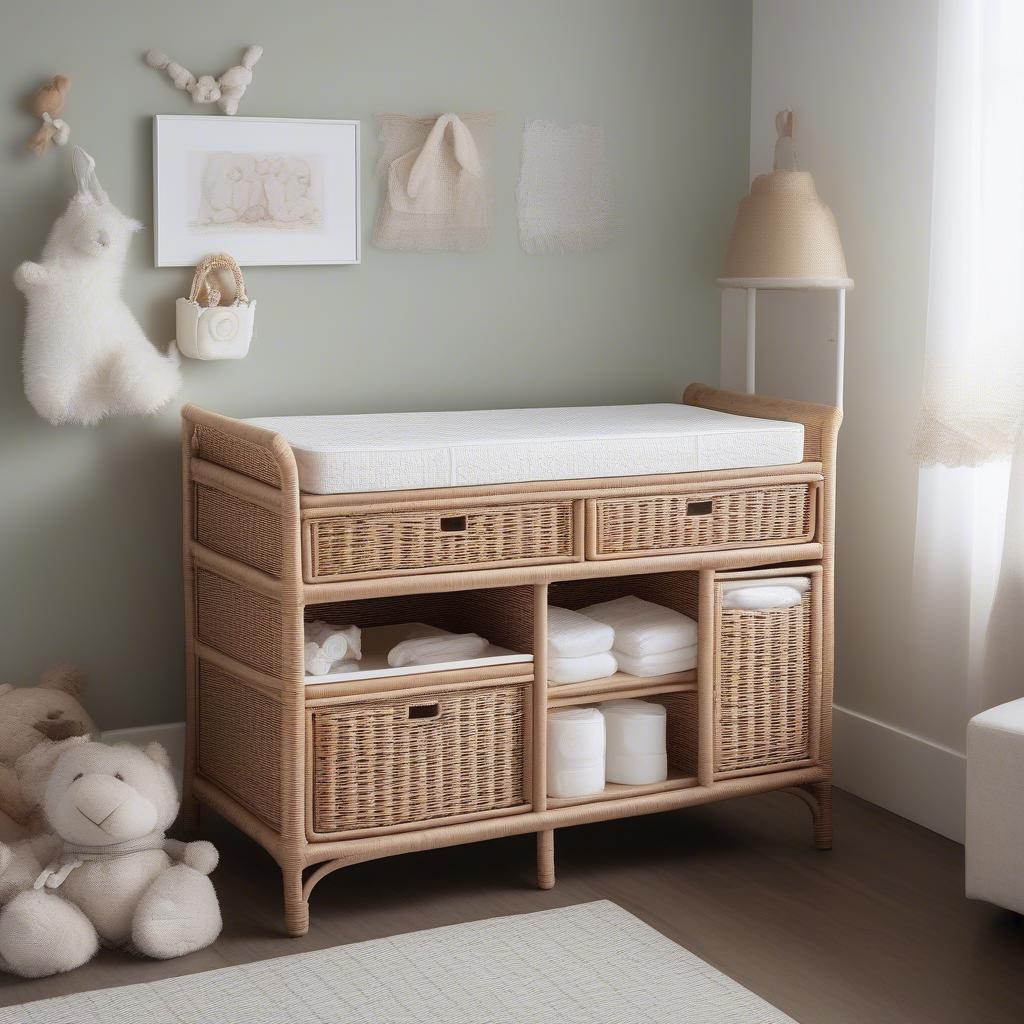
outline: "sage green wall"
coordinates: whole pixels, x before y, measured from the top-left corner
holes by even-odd
[[[243,115],[361,119],[364,235],[372,223],[377,199],[373,114],[380,111],[494,110],[499,116],[492,133],[493,233],[490,249],[479,255],[413,255],[364,250],[361,267],[257,268],[245,275],[259,306],[258,337],[244,362],[187,363],[181,399],[235,415],[621,403],[676,399],[687,381],[717,381],[719,297],[713,283],[736,200],[747,189],[751,13],[749,0],[436,0],[333,3],[220,0],[216,3],[3,2],[0,45],[0,94],[5,114],[0,169],[0,339],[0,577],[0,680],[28,681],[52,659],[74,659],[88,667],[93,679],[88,702],[103,729],[177,720],[183,717],[177,404],[155,418],[113,421],[94,428],[53,428],[36,417],[23,397],[19,375],[24,303],[9,281],[18,262],[36,256],[72,188],[68,150],[33,159],[19,148],[36,126],[22,110],[26,94],[43,76],[62,71],[74,79],[67,112],[73,138],[97,158],[99,176],[115,203],[147,225],[134,244],[125,284],[128,301],[151,337],[162,345],[173,336],[173,299],[187,291],[188,271],[153,268],[151,118],[154,113],[206,113],[141,60],[146,48],[158,48],[200,74],[235,64],[242,44],[259,41],[266,51],[240,109]],[[623,242],[608,252],[530,258],[517,245],[514,198],[522,125],[525,117],[602,122],[621,175],[626,227]]]

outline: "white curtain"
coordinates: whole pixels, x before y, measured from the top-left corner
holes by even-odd
[[[931,259],[925,382],[914,453],[921,462],[914,589],[915,636],[911,638],[920,671],[964,683],[969,712],[1024,695],[1024,449],[1020,443],[1024,392],[1024,102],[1024,2],[1020,0],[943,0],[939,24]]]

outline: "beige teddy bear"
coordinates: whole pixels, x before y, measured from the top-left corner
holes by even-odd
[[[215,847],[203,841],[184,844],[165,838],[164,831],[175,820],[179,803],[166,752],[158,743],[139,747],[85,742],[63,751],[47,781],[42,807],[60,848],[29,890],[18,893],[0,912],[0,968],[25,977],[41,977],[68,971],[90,960],[101,943],[161,959],[183,955],[209,945],[219,935],[222,925],[218,899],[208,876],[219,860]],[[7,849],[0,845],[0,866]]]
[[[85,686],[85,677],[81,670],[66,664],[47,670],[36,687],[16,687],[0,684],[0,840],[8,842],[38,833],[45,827],[37,808],[38,800],[24,789],[16,765],[24,758],[23,769],[33,771],[30,755],[39,746],[48,746],[79,736],[95,737],[98,731],[95,724],[79,701]]]

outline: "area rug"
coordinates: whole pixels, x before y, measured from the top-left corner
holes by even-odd
[[[559,909],[461,924],[149,983],[99,990],[0,1009],[0,1024],[417,1024],[549,1024],[641,1024],[794,1024],[792,1019],[614,904],[603,901]]]

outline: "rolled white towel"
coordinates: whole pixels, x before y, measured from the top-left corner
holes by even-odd
[[[811,588],[811,579],[807,576],[794,576],[790,577],[765,577],[727,581],[721,584],[721,590],[723,594],[739,589],[748,589],[756,587],[789,587],[795,589],[801,594],[809,592]]]
[[[760,610],[788,608],[800,604],[802,599],[801,595],[795,588],[787,586],[760,586],[756,587],[734,589],[722,594],[722,608],[727,609]]]
[[[580,609],[581,614],[611,626],[615,633],[613,650],[637,658],[650,654],[658,654],[692,646],[697,643],[698,629],[696,621],[679,612],[634,596],[628,596]]]
[[[615,634],[611,626],[596,621],[578,612],[555,606],[548,606],[548,653],[551,658],[574,658],[606,652],[612,648]]]
[[[549,657],[547,671],[548,682],[552,684],[565,684],[603,678],[614,675],[618,667],[616,657],[609,651],[577,657]]]
[[[406,640],[399,643],[388,653],[388,664],[393,667],[431,664],[472,659],[480,654],[489,646],[488,641],[474,633],[460,634],[448,634],[420,637]]]
[[[343,670],[335,667],[343,663],[356,663],[361,657],[361,630],[356,626],[338,627],[320,620],[304,623],[304,662],[305,672],[310,675],[322,675]]]
[[[617,650],[613,650],[620,671],[639,677],[649,677],[690,670],[696,667],[698,658],[698,645],[694,644],[687,647],[671,651],[637,657]]]

